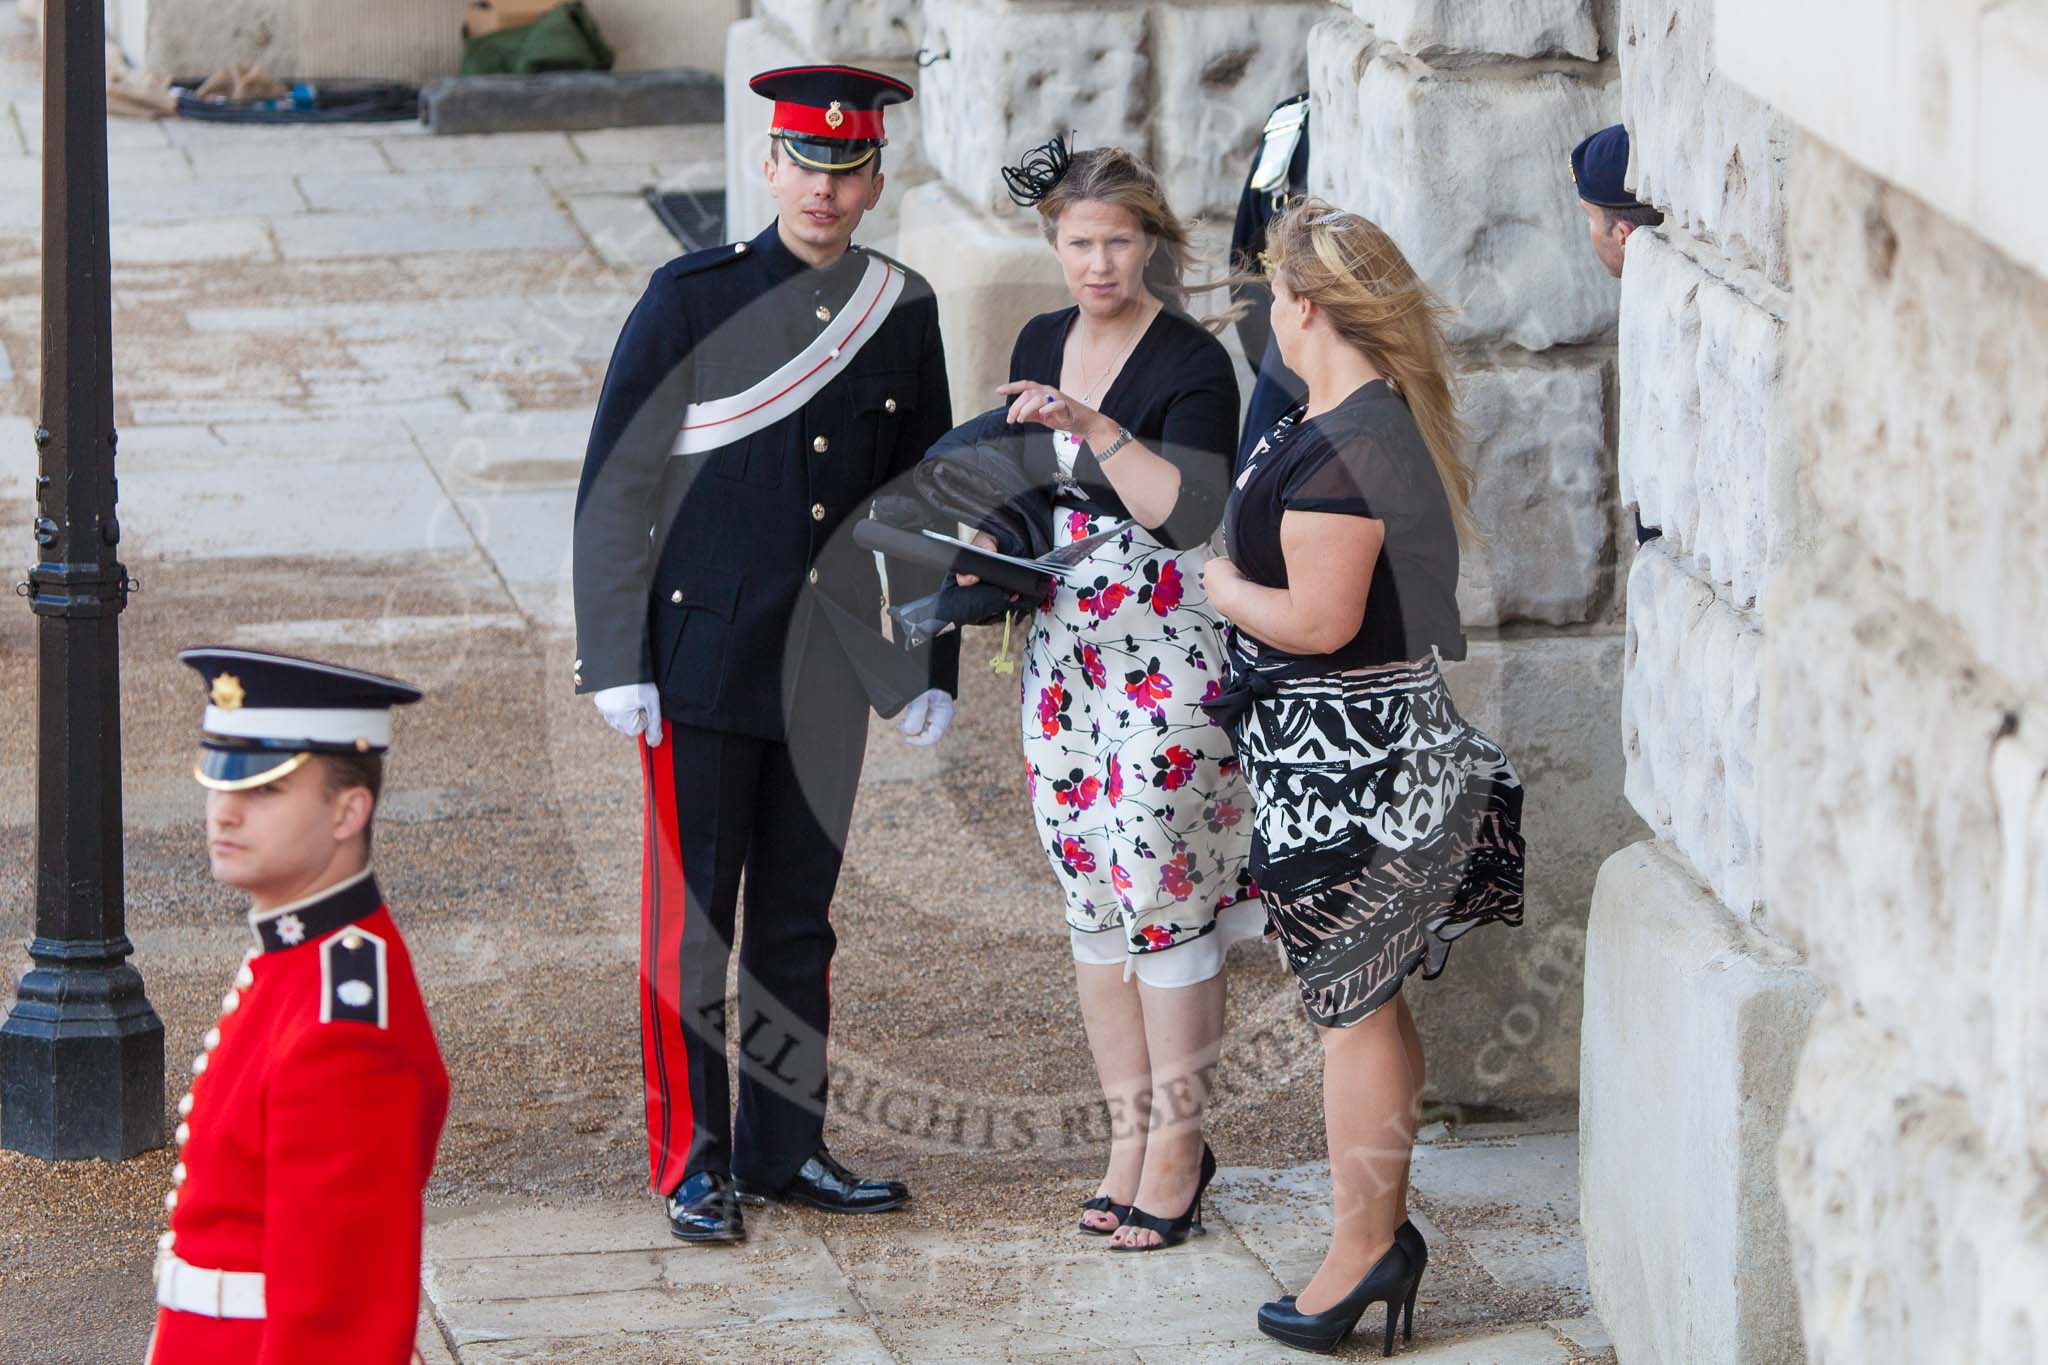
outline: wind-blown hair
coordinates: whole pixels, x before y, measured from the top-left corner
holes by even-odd
[[[1406,402],[1426,443],[1444,487],[1460,540],[1468,543],[1481,539],[1470,510],[1473,476],[1465,458],[1466,432],[1457,412],[1453,385],[1454,365],[1441,323],[1451,310],[1420,279],[1392,239],[1372,221],[1314,197],[1304,197],[1269,225],[1266,247],[1270,278],[1284,282],[1290,294],[1309,300],[1324,312],[1341,338],[1363,355]]]

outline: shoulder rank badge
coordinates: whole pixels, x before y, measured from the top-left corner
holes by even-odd
[[[321,943],[321,1023],[357,1022],[388,1028],[387,949],[383,939],[360,928],[351,927],[335,933]]]
[[[1259,157],[1249,184],[1254,190],[1267,191],[1285,184],[1290,163],[1308,121],[1310,105],[1305,99],[1275,108],[1265,125]]]

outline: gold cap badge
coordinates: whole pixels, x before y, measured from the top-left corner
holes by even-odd
[[[831,128],[836,129],[843,125],[845,118],[840,102],[835,100],[831,102],[825,115],[825,122]]]
[[[213,680],[210,696],[213,705],[222,710],[235,710],[241,707],[245,699],[245,691],[238,678],[229,673],[222,673]]]

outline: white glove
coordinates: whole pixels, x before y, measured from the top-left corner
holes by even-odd
[[[635,683],[603,689],[593,694],[593,700],[608,724],[624,736],[631,737],[647,732],[646,742],[650,747],[659,746],[663,737],[659,691],[653,683]]]
[[[930,689],[907,704],[898,725],[912,747],[932,747],[939,743],[949,728],[954,710],[954,700],[942,689]]]

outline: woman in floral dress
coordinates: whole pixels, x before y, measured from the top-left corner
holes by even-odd
[[[1219,1057],[1223,1017],[1222,952],[1232,938],[1256,935],[1264,920],[1246,876],[1250,805],[1226,734],[1198,705],[1219,690],[1223,667],[1218,621],[1199,586],[1208,541],[1227,497],[1239,406],[1234,371],[1222,345],[1183,311],[1188,242],[1151,169],[1118,148],[1072,154],[1057,140],[1006,173],[1014,198],[1036,207],[1076,305],[1028,322],[1012,353],[1009,421],[1029,431],[1025,467],[1054,491],[1055,544],[1112,531],[1075,573],[1055,586],[1030,619],[1020,695],[1024,758],[1042,842],[1063,892],[1085,1025],[1113,1123],[1108,1170],[1080,1225],[1128,1251],[1174,1245],[1187,1235],[1214,1164],[1202,1134],[1203,1082]]]

